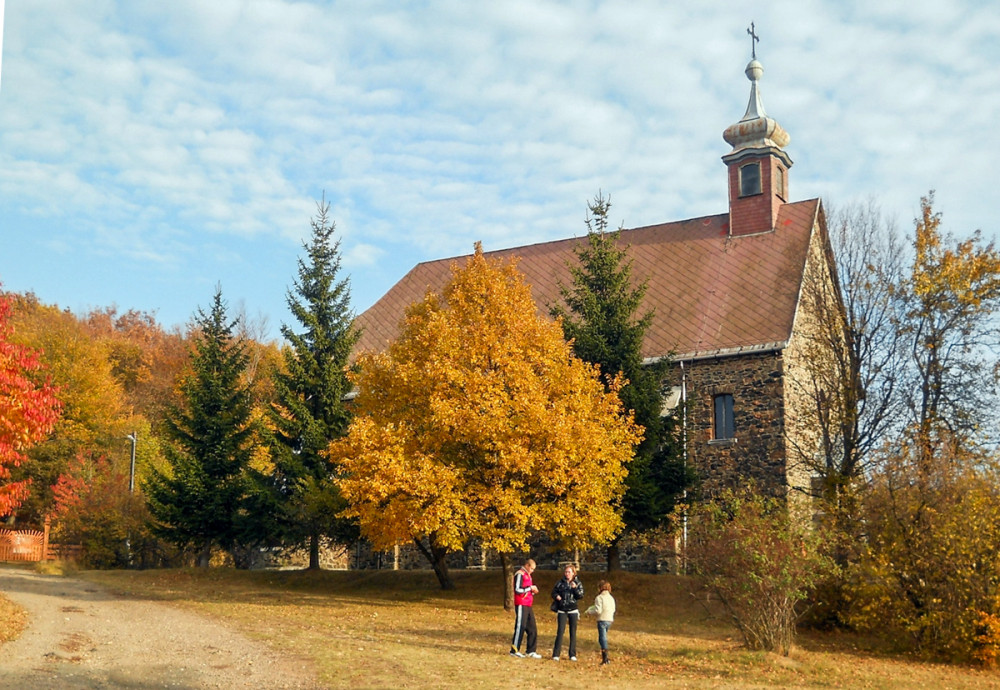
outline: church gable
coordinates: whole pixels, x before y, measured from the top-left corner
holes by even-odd
[[[784,352],[785,370],[784,382],[786,455],[788,459],[788,484],[801,488],[800,495],[807,495],[811,489],[810,482],[821,448],[820,426],[816,422],[816,401],[823,398],[825,387],[836,384],[825,376],[825,372],[838,370],[831,358],[839,348],[846,358],[846,320],[832,250],[821,208],[808,255],[807,267],[803,274],[803,288],[790,341]]]

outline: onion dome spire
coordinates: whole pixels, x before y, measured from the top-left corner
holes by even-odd
[[[747,235],[775,230],[780,208],[788,198],[788,170],[793,163],[784,149],[790,138],[786,131],[773,119],[767,116],[762,101],[759,83],[764,71],[760,62],[756,59],[755,44],[758,39],[752,23],[748,32],[752,39],[753,53],[745,73],[751,84],[750,98],[743,118],[723,131],[723,137],[733,148],[721,158],[728,168],[730,217],[729,231],[732,236]]]
[[[762,102],[759,82],[764,73],[763,66],[755,57],[748,64],[744,72],[751,83],[751,90],[749,102],[745,113],[740,121],[728,127],[723,133],[723,137],[733,148],[731,153],[747,148],[763,148],[772,147],[780,149],[787,145],[790,139],[788,133],[773,119],[767,116]]]

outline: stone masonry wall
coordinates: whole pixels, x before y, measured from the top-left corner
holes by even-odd
[[[802,295],[788,346],[784,352],[786,367],[785,386],[786,426],[789,484],[797,489],[789,496],[794,509],[804,516],[811,515],[813,508],[811,500],[812,481],[826,464],[821,441],[821,423],[816,410],[817,400],[825,394],[831,406],[840,398],[833,392],[840,383],[837,379],[838,362],[846,361],[846,343],[842,308],[837,298],[838,287],[830,270],[831,262],[826,259],[826,254],[831,251],[825,241],[825,229],[813,233],[803,281]]]
[[[761,488],[775,495],[784,495],[787,478],[787,463],[784,433],[783,360],[781,352],[768,352],[685,362],[689,406],[687,421],[688,459],[699,475],[703,492],[710,494],[726,487],[742,485],[747,478],[753,478]],[[726,393],[733,395],[735,439],[724,441],[714,440],[714,396]],[[679,368],[675,368],[674,376],[679,378]]]

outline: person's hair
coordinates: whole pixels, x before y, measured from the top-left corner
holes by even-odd
[[[530,558],[528,558],[524,563],[525,568],[526,567],[532,567],[532,568],[536,567],[536,564],[534,560]]]
[[[603,591],[611,592],[612,586],[610,582],[601,580],[599,584],[599,592],[605,592]]]

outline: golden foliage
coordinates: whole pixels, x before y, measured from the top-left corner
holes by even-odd
[[[430,294],[407,310],[400,337],[383,353],[361,355],[353,381],[359,390],[349,434],[329,450],[342,475],[338,483],[367,537],[381,548],[431,534],[442,548],[459,549],[472,537],[481,540],[485,548],[506,552],[525,548],[532,532],[542,529],[566,544],[580,546],[610,540],[622,527],[619,505],[627,463],[642,435],[631,416],[624,413],[617,395],[621,380],[606,393],[595,368],[574,357],[558,323],[539,318],[529,290],[514,262],[487,261],[479,245],[465,267],[453,266],[451,279],[441,295]]]
[[[921,216],[916,219],[915,258],[911,278],[906,288],[908,305],[903,328],[913,338],[912,351],[917,373],[918,395],[916,402],[919,431],[927,447],[938,443],[942,426],[947,434],[964,434],[968,439],[977,436],[984,418],[982,411],[994,405],[992,393],[1000,379],[1000,369],[991,353],[996,353],[996,316],[1000,308],[1000,255],[991,243],[984,244],[978,230],[970,239],[956,242],[941,230],[941,214],[933,211],[932,193],[921,199]]]
[[[251,410],[249,423],[252,430],[250,445],[251,445],[249,468],[265,476],[272,476],[276,469],[272,449],[266,438],[268,427],[269,417],[267,408],[260,404],[255,404]]]
[[[114,375],[107,342],[91,337],[84,325],[72,314],[57,307],[21,300],[16,313],[17,341],[39,351],[54,385],[58,387],[64,410],[49,444],[57,442],[73,448],[65,454],[70,457],[79,449],[107,443],[112,439],[120,447],[128,430],[126,422],[127,414],[123,388]]]
[[[1000,292],[1000,255],[994,249],[992,243],[981,247],[981,234],[978,230],[971,238],[957,243],[953,249],[944,246],[951,239],[940,231],[941,214],[933,210],[934,197],[933,193],[921,198],[921,216],[916,222],[915,250],[916,254],[912,281],[914,292],[920,299],[925,309],[933,308],[943,313],[954,312],[973,312],[979,309],[985,301],[993,300]]]
[[[904,647],[912,647],[939,658],[968,660],[977,649],[986,650],[999,639],[985,640],[981,635],[981,614],[1000,615],[1000,489],[998,469],[989,458],[976,457],[957,444],[944,444],[928,454],[916,431],[912,442],[906,442],[874,475],[865,503],[864,539],[859,541],[857,559],[848,572],[846,593],[851,605],[848,622],[860,629],[875,632]]]
[[[126,404],[136,413],[149,419],[154,428],[159,428],[168,407],[175,399],[174,383],[189,363],[189,344],[177,328],[166,330],[157,322],[154,315],[133,310],[121,313],[114,307],[90,311],[82,320],[83,332],[90,339],[104,344],[114,377],[122,385]]]
[[[980,611],[976,624],[976,632],[974,640],[972,657],[977,663],[990,668],[994,668],[1000,658],[1000,615]]]

